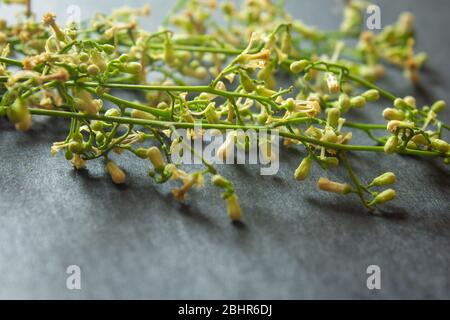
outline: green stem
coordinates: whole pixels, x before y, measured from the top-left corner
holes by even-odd
[[[29,108],[30,112],[35,115],[39,115],[71,119],[88,120],[98,120],[113,123],[129,124],[147,126],[168,129],[172,126],[176,128],[193,129],[198,128],[199,124],[167,121],[139,119],[123,117],[114,117],[99,115],[91,115],[62,111]],[[319,140],[310,137],[282,132],[278,134],[283,137],[296,140],[301,142],[305,142],[331,149],[337,150],[356,151],[379,152],[384,152],[383,146],[371,146],[349,145],[338,144]],[[249,125],[221,124],[208,124],[206,123],[201,125],[202,129],[237,130],[248,130],[252,129],[256,131],[266,130],[269,132],[277,130],[266,126]],[[437,157],[443,155],[437,152],[407,149],[399,150],[399,153],[409,155]]]

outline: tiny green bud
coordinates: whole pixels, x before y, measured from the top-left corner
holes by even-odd
[[[118,109],[112,108],[110,109],[109,109],[105,112],[105,116],[110,117],[118,117],[122,114],[121,113]]]
[[[337,108],[332,108],[328,110],[327,119],[327,124],[333,128],[337,128],[340,116],[340,110]]]
[[[404,99],[398,98],[394,100],[394,105],[396,108],[403,109],[407,109],[409,105],[406,103]]]
[[[93,121],[91,124],[91,128],[95,131],[103,131],[104,127],[104,122],[100,121]]]
[[[157,147],[152,147],[147,150],[147,156],[153,165],[155,169],[155,171],[159,172],[163,172],[163,171],[165,167],[165,163],[163,159],[162,155],[160,151]]]
[[[418,107],[417,106],[416,103],[416,99],[412,96],[406,96],[405,98],[404,96],[404,101],[410,106],[414,108]]]
[[[310,61],[306,60],[299,60],[301,61],[296,61],[291,64],[290,66],[290,70],[294,73],[299,73],[303,71],[310,63]]]
[[[375,178],[369,185],[369,187],[377,186],[378,187],[384,186],[392,184],[396,182],[396,177],[394,173],[392,172],[387,172]]]
[[[212,181],[213,185],[221,188],[227,188],[231,186],[230,182],[227,179],[220,175],[216,174],[211,179],[211,183]]]
[[[339,98],[338,103],[342,113],[344,113],[348,111],[351,106],[350,101],[350,99],[348,95],[344,93],[339,96]]]
[[[102,145],[104,143],[105,139],[105,135],[101,132],[97,132],[96,137],[96,141],[97,145]]]
[[[68,148],[71,153],[78,154],[82,154],[84,150],[83,148],[83,144],[79,142],[75,141],[73,141],[69,144]]]
[[[132,62],[124,64],[123,69],[124,72],[131,74],[139,74],[142,70],[142,66],[140,63],[136,62]]]
[[[241,83],[245,90],[246,91],[250,93],[256,90],[256,86],[255,85],[247,73],[248,72],[242,71],[239,72],[240,76]]]
[[[401,121],[405,119],[405,115],[403,111],[400,110],[395,108],[385,108],[383,112],[383,116],[385,120],[399,120]]]
[[[128,62],[130,58],[129,55],[125,54],[123,54],[119,57],[119,61],[123,63],[127,62],[127,60]]]
[[[442,100],[436,102],[432,105],[431,109],[433,112],[438,113],[442,111],[446,108],[446,102]]]
[[[92,64],[88,66],[86,70],[89,75],[93,75],[94,76],[100,74],[101,71],[99,67],[95,64]]]
[[[295,171],[294,176],[296,180],[301,181],[305,180],[308,176],[312,165],[312,159],[309,157],[307,157],[303,159],[299,166]]]
[[[146,148],[139,148],[133,151],[135,152],[133,153],[137,154],[135,155],[142,159],[146,159],[148,157],[147,155],[148,149]]]
[[[450,150],[450,146],[446,141],[439,139],[433,139],[431,142],[432,148],[442,153],[446,153]]]
[[[392,200],[395,199],[396,195],[396,194],[395,190],[391,189],[387,189],[377,195],[369,204],[371,206],[378,204],[382,204]]]
[[[73,153],[68,149],[67,148],[64,155],[65,157],[65,159],[69,161],[73,159]]]
[[[398,145],[398,137],[396,136],[391,136],[387,141],[384,147],[384,149],[385,153],[390,154],[395,153]]]
[[[104,52],[110,55],[114,53],[116,49],[115,48],[114,46],[109,44],[104,44],[106,45],[102,45],[102,48]]]
[[[380,95],[379,91],[375,89],[371,89],[363,93],[362,95],[367,101],[372,102],[379,100],[380,96]]]
[[[366,99],[362,96],[356,96],[350,99],[350,105],[355,108],[363,108],[366,104]]]
[[[321,160],[329,167],[337,167],[339,164],[339,159],[335,157],[326,157]]]
[[[241,218],[241,210],[239,202],[237,195],[234,193],[227,198],[226,198],[228,217],[233,221],[239,221]]]
[[[89,61],[89,55],[87,53],[83,52],[79,54],[79,58],[81,62],[85,63]]]

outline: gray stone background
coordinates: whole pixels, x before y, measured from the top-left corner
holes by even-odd
[[[209,186],[191,195],[191,201],[182,205],[172,200],[169,186],[155,186],[146,176],[148,164],[128,157],[120,157],[118,162],[127,169],[129,179],[125,187],[115,187],[106,175],[100,160],[83,173],[75,172],[62,157],[50,158],[49,150],[52,142],[64,139],[68,123],[62,120],[40,120],[29,134],[18,134],[4,119],[0,119],[0,298],[65,298],[69,299],[92,298],[246,299],[251,298],[295,299],[324,298],[450,298],[449,254],[450,238],[449,171],[440,161],[363,153],[352,155],[354,165],[363,178],[368,180],[385,171],[392,170],[398,174],[398,201],[386,206],[381,217],[369,216],[354,197],[342,197],[316,192],[315,181],[323,173],[316,167],[310,180],[301,184],[291,180],[292,173],[303,155],[299,152],[283,151],[280,174],[273,177],[261,177],[256,166],[223,167],[223,174],[235,181],[245,214],[243,225],[230,225],[218,192]],[[423,89],[414,89],[394,70],[382,84],[400,95],[415,94],[423,104],[441,98],[450,101],[449,72],[450,34],[447,27],[450,2],[443,0],[422,1],[416,0],[377,1],[382,7],[382,24],[391,23],[402,10],[409,10],[417,15],[419,48],[429,53],[430,61],[423,75]],[[293,15],[326,29],[336,28],[341,17],[338,2],[323,0],[287,2]],[[106,12],[124,2],[118,1],[41,1],[35,6],[39,14],[52,9],[63,18],[69,4],[80,5],[84,19],[96,11]],[[149,1],[153,8],[152,17],[143,24],[154,31],[173,1]],[[370,292],[366,287],[366,267],[373,264],[380,265],[382,272],[382,290]],[[80,265],[82,272],[82,291],[66,290],[66,267],[72,264]],[[369,106],[354,118],[359,121],[381,121],[380,112],[385,104]],[[11,18],[14,12],[1,5],[0,16]],[[345,177],[342,172],[336,170],[325,174],[332,178]],[[129,6],[142,5],[144,1],[126,1]],[[371,143],[361,136],[356,143]]]

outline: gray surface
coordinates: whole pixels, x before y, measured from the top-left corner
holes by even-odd
[[[191,195],[191,201],[184,205],[174,202],[167,187],[156,187],[145,177],[147,163],[121,157],[120,163],[125,164],[130,178],[125,188],[116,188],[104,173],[101,162],[92,165],[88,172],[78,173],[72,170],[62,157],[50,158],[49,151],[52,142],[65,138],[65,121],[41,120],[28,135],[17,134],[5,120],[0,121],[0,298],[446,298],[450,298],[449,253],[450,240],[449,171],[439,161],[361,154],[352,157],[362,176],[368,179],[389,169],[398,173],[400,199],[386,208],[384,217],[370,217],[354,197],[344,198],[316,192],[313,182],[321,173],[315,168],[312,179],[305,183],[292,182],[291,175],[302,155],[298,152],[284,152],[281,171],[277,177],[260,177],[256,167],[224,168],[224,174],[236,181],[245,214],[243,225],[229,224],[217,191],[209,187]],[[419,26],[419,46],[430,53],[431,61],[424,75],[424,91],[416,92],[422,99],[439,97],[450,101],[448,59],[450,48],[450,38],[447,26],[450,1],[389,1],[382,1],[383,23],[391,22],[403,8],[417,13]],[[304,1],[302,5],[289,1],[293,14],[313,23],[329,28],[338,25],[334,1]],[[82,291],[65,290],[65,268],[75,263],[82,268]],[[382,270],[382,289],[375,293],[366,288],[366,266],[378,264]],[[402,78],[391,74],[394,78],[385,84],[403,96],[414,91]],[[51,9],[62,14],[72,1],[40,1],[39,12]],[[83,16],[104,8],[106,2],[79,1]],[[148,25],[153,31],[168,4],[155,0],[154,15]],[[373,120],[382,106],[373,106]],[[107,1],[109,8],[121,1]],[[341,176],[340,172],[332,172],[330,177]],[[127,1],[130,6],[142,1]],[[364,114],[358,120],[368,120]]]

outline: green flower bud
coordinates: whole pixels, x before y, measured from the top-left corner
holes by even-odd
[[[383,204],[396,198],[396,194],[395,190],[391,189],[387,189],[377,195],[369,204],[371,206],[379,204]]]
[[[146,159],[148,156],[147,157],[148,149],[146,148],[139,148],[133,151],[135,152],[133,153],[137,154],[135,155],[142,159]]]
[[[443,153],[447,153],[450,149],[450,145],[445,141],[440,139],[433,139],[431,142],[432,147],[439,152]]]
[[[109,109],[105,112],[105,116],[110,117],[118,117],[122,114],[121,113],[118,109],[112,108],[110,109]]]
[[[247,73],[248,72],[242,71],[239,72],[240,76],[240,79],[241,83],[245,90],[246,91],[250,93],[256,90],[256,87],[254,83]]]
[[[385,110],[384,108],[383,115],[384,119],[389,121],[390,120],[399,120],[401,121],[405,119],[405,116],[404,112],[398,109],[392,108],[386,108]]]
[[[131,117],[133,118],[140,119],[151,120],[155,120],[156,118],[154,115],[144,111],[140,110],[133,110],[131,113]]]
[[[92,64],[88,66],[86,70],[88,74],[94,76],[100,74],[101,70],[100,69],[97,65],[93,64]]]
[[[130,59],[129,55],[125,54],[123,54],[119,57],[119,61],[123,63],[124,63],[130,60]]]
[[[339,166],[339,159],[335,157],[327,157],[322,159],[322,161],[329,167],[335,167]]]
[[[310,61],[306,60],[299,60],[301,61],[296,61],[291,64],[290,67],[291,72],[295,73],[296,74],[302,72],[309,64],[310,66]]]
[[[371,89],[363,93],[362,95],[367,101],[372,102],[379,100],[380,96],[380,95],[379,91],[375,89]]]
[[[29,112],[27,104],[25,100],[19,98],[15,100],[13,104],[7,109],[6,113],[10,121],[15,124],[19,123],[28,116]]]
[[[102,47],[101,47],[105,53],[109,54],[110,55],[114,53],[115,53],[116,50],[114,46],[109,44],[104,44],[106,45],[102,45]]]
[[[101,132],[97,132],[96,137],[96,141],[97,145],[102,145],[105,141],[105,135]]]
[[[369,187],[377,186],[378,187],[384,186],[392,184],[396,182],[396,177],[394,173],[390,172],[387,172],[375,178],[369,185]]]
[[[212,181],[213,185],[221,188],[228,188],[232,185],[231,184],[227,179],[220,175],[216,174],[211,179],[211,183]]]
[[[398,98],[394,100],[394,105],[396,108],[403,109],[407,109],[409,105],[406,103],[404,99]]]
[[[446,108],[446,102],[442,100],[436,102],[432,105],[431,109],[433,112],[438,113],[442,111]]]
[[[362,96],[356,96],[350,99],[350,105],[355,108],[363,108],[366,104],[366,99]]]
[[[162,155],[160,151],[157,147],[152,147],[147,150],[147,156],[153,165],[155,169],[155,171],[159,172],[163,172],[163,171],[165,167],[165,163],[163,159]]]
[[[305,180],[308,176],[312,165],[312,159],[309,157],[307,157],[303,159],[299,166],[295,171],[294,176],[296,180],[301,181]]]
[[[327,119],[327,124],[333,128],[337,128],[340,116],[340,110],[337,108],[332,108],[328,110]]]
[[[136,62],[131,62],[123,65],[123,70],[125,73],[134,74],[139,74],[142,70],[142,66],[140,63]]]
[[[348,111],[351,106],[350,101],[350,99],[348,95],[344,93],[339,96],[338,104],[340,108],[342,113],[344,113]]]
[[[77,142],[78,141],[73,141],[69,143],[68,149],[69,151],[74,154],[82,154],[84,152],[83,143]]]
[[[83,52],[79,54],[79,60],[83,63],[85,63],[89,61],[89,55],[87,53]]]
[[[410,106],[414,108],[418,107],[417,106],[416,103],[416,99],[414,97],[410,96],[406,96],[405,98],[404,96],[404,101]]]
[[[225,199],[227,204],[227,210],[229,218],[233,221],[239,221],[241,218],[241,210],[239,202],[237,195],[234,192],[232,195]]]
[[[398,145],[398,137],[396,136],[391,136],[387,141],[384,147],[384,149],[385,153],[390,154],[395,153]]]
[[[73,153],[68,149],[67,148],[64,155],[65,157],[65,159],[69,161],[73,159]]]

